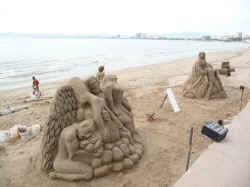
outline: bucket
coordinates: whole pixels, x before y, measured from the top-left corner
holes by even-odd
[[[5,130],[4,131],[0,131],[0,142],[4,142],[8,141],[9,137],[9,131]]]
[[[39,134],[39,133],[41,129],[40,125],[38,124],[34,124],[36,125],[33,125],[27,128],[28,135],[30,136],[34,135]]]
[[[39,124],[36,124],[32,126],[32,132],[31,130],[33,136],[34,135],[35,135],[39,133],[41,129],[41,128]]]

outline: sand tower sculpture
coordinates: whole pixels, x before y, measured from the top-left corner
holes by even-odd
[[[41,160],[40,165],[42,170],[48,173],[50,178],[55,179],[62,179],[71,181],[78,180],[88,180],[106,175],[110,172],[118,172],[124,169],[130,169],[139,161],[143,154],[144,150],[142,139],[135,129],[132,110],[126,98],[124,97],[122,88],[118,84],[116,76],[112,75],[107,75],[104,80],[103,91],[100,87],[98,81],[95,77],[91,77],[86,80],[82,80],[76,77],[71,79],[68,84],[58,89],[56,93],[54,101],[51,105],[49,117],[45,125],[41,145]]]
[[[195,63],[192,69],[192,72],[190,76],[184,85],[183,94],[185,97],[194,98],[205,98],[209,99],[220,98],[226,98],[227,96],[220,79],[218,70],[214,69],[213,69],[212,65],[206,62],[206,57],[205,52],[200,52],[198,56],[198,59]]]

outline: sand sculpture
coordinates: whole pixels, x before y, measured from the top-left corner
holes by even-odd
[[[222,61],[221,68],[220,70],[219,68],[219,73],[222,75],[231,76],[231,72],[235,72],[235,68],[231,68],[230,63],[229,61],[224,61],[223,63]]]
[[[73,181],[76,180],[89,180],[93,178],[103,176],[112,171],[117,172],[126,169],[132,168],[139,160],[142,157],[144,149],[141,138],[135,129],[132,111],[127,99],[123,95],[123,91],[119,85],[116,76],[110,75],[104,77],[104,89],[102,90],[96,77],[91,77],[84,81],[78,78],[72,78],[68,84],[57,90],[54,101],[51,105],[49,118],[44,128],[44,132],[41,145],[41,169],[49,174],[52,179],[61,179]]]
[[[104,66],[99,66],[98,69],[98,71],[96,75],[98,81],[102,81],[104,78],[105,74],[104,70]]]
[[[220,80],[218,70],[213,69],[212,65],[206,62],[206,59],[205,52],[200,52],[198,58],[198,59],[194,65],[192,71],[192,73],[184,85],[183,95],[186,97],[193,98],[205,98],[209,99],[218,98],[226,98],[226,93]]]

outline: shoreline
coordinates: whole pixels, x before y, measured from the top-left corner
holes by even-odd
[[[118,74],[122,73],[122,74],[126,71],[132,71],[140,69],[148,68],[152,68],[154,66],[162,66],[160,65],[166,66],[167,64],[178,63],[178,61],[186,61],[186,60],[190,61],[194,59],[195,60],[196,59],[196,55],[195,55],[188,57],[172,59],[164,61],[160,61],[162,62],[152,64],[135,66],[129,67],[124,68],[119,70],[107,71],[108,73],[106,74]],[[228,58],[224,58],[226,59],[234,57],[234,56],[227,55],[226,53],[235,53],[239,52],[250,51],[250,49],[248,48],[242,48],[238,49],[234,49],[211,52],[207,52],[208,59],[210,55],[217,55],[222,56],[224,55]],[[42,79],[39,79],[40,84],[40,88],[42,84],[42,87],[51,87],[52,84],[60,84],[61,86],[62,82],[64,82],[68,81],[70,78],[65,78],[67,79],[62,78],[61,79],[55,80],[47,81],[43,84],[40,83],[42,83]],[[22,89],[29,89],[32,87],[30,86],[21,86],[19,87],[0,90],[2,94],[3,93],[8,92],[13,92]],[[93,75],[94,76],[96,75],[92,73],[88,73],[90,74],[80,76],[78,77],[83,78],[83,79]],[[213,61],[212,62],[208,60],[206,60],[210,63],[216,62],[217,59],[213,59]],[[30,82],[31,86],[32,84],[32,79]],[[70,77],[72,78],[73,77],[75,76]]]

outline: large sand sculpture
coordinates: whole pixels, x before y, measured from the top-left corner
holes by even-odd
[[[223,87],[221,80],[220,81],[218,70],[213,69],[212,65],[206,62],[206,59],[205,52],[200,52],[197,60],[193,67],[192,72],[190,76],[184,85],[183,95],[186,97],[193,98],[205,98],[209,99],[218,98],[226,98],[226,93]]]
[[[40,164],[42,170],[48,173],[51,178],[55,178],[73,181],[76,180],[89,180],[95,177],[103,176],[112,171],[119,171],[132,168],[139,160],[142,157],[144,149],[141,138],[135,129],[132,111],[127,99],[123,95],[123,91],[118,84],[116,76],[108,75],[104,79],[104,88],[102,91],[98,81],[95,77],[91,77],[84,81],[79,78],[72,78],[68,84],[57,90],[54,101],[51,105],[49,118],[44,128],[42,141],[41,145]]]

